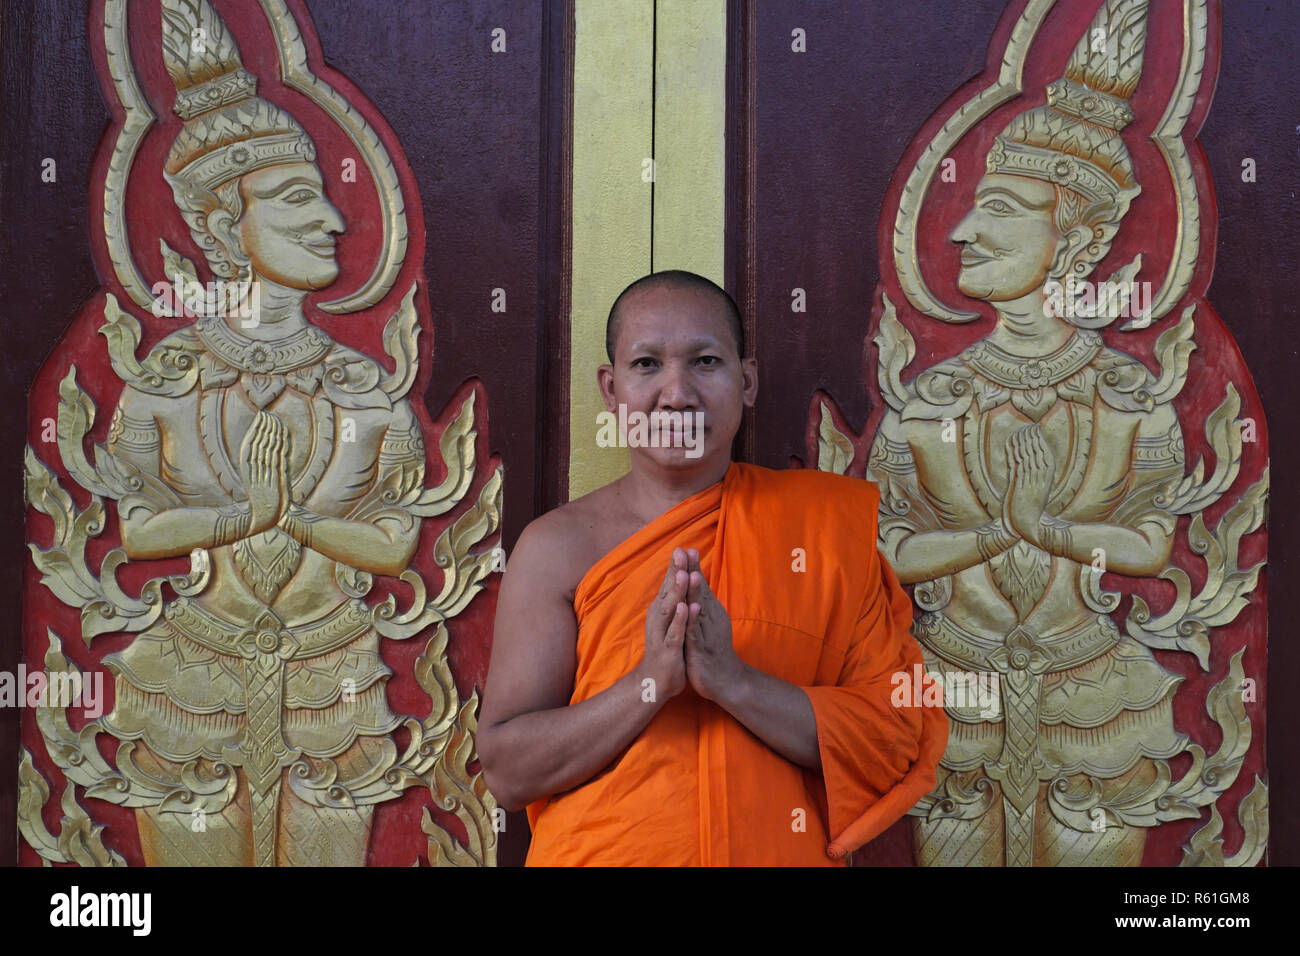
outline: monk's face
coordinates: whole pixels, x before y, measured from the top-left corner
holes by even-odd
[[[344,222],[338,210],[326,199],[320,169],[313,163],[290,163],[268,167],[245,175],[240,185],[246,208],[238,223],[239,237],[255,273],[260,277],[292,289],[307,291],[325,288],[339,275],[334,236],[344,231]]]
[[[628,413],[680,412],[692,415],[691,421],[703,421],[702,438],[697,434],[673,435],[666,447],[637,447],[629,435],[629,452],[633,459],[676,469],[707,468],[728,460],[744,407],[752,407],[757,393],[756,360],[741,358],[726,317],[725,305],[709,294],[692,289],[652,287],[628,297],[620,307],[620,319],[614,349],[614,364],[601,366],[598,377],[606,409],[616,414],[623,405]]]

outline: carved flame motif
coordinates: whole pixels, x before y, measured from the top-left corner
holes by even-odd
[[[140,356],[141,324],[112,292],[101,299],[108,358],[122,385],[104,444],[86,447],[97,413],[71,365],[59,387],[58,452],[62,468],[90,501],[81,508],[31,446],[26,450],[26,501],[53,523],[52,541],[29,544],[43,586],[80,613],[85,646],[101,635],[133,634],[130,644],[102,659],[116,684],[113,710],[74,730],[67,705],[40,708],[34,716],[48,757],[64,776],[61,832],[49,834],[40,816],[51,790],[25,749],[20,771],[19,831],[45,861],[122,866],[76,798],[76,792],[135,810],[142,853],[149,864],[364,864],[376,805],[425,786],[440,812],[457,817],[467,836],[463,842],[423,815],[431,864],[493,865],[495,802],[473,764],[477,694],[462,702],[447,662],[448,623],[466,607],[497,563],[493,550],[474,551],[498,531],[503,477],[499,466],[467,503],[475,472],[475,392],[469,392],[438,440],[445,479],[427,489],[424,431],[407,395],[420,368],[414,283],[382,332],[391,373],[375,358],[339,344],[304,318],[303,300],[338,276],[333,237],[345,224],[326,194],[314,143],[294,116],[257,94],[258,79],[244,69],[236,38],[207,0],[161,0],[162,51],[182,122],[162,173],[212,275],[258,289],[251,322],[199,307],[193,320]],[[305,93],[359,146],[378,188],[385,238],[379,264],[360,292],[325,304],[329,311],[355,312],[382,299],[401,269],[407,240],[402,198],[389,155],[358,111],[310,72],[298,27],[280,0],[262,0],[287,83]],[[136,306],[150,301],[125,234],[125,185],[139,139],[154,120],[130,72],[124,1],[105,0],[105,38],[113,82],[126,113],[105,185],[105,228],[119,284]],[[413,676],[432,706],[424,720],[390,711],[380,640],[427,639]],[[442,587],[434,594],[412,564],[423,521],[455,511],[433,544]],[[124,564],[188,555],[190,573],[152,577],[132,596],[117,577]],[[415,595],[400,612],[393,597],[367,603],[375,574],[398,577]],[[47,674],[80,674],[51,628],[44,662]],[[168,276],[196,282],[200,270],[162,242]],[[92,567],[92,541],[112,526],[123,542]],[[96,743],[102,734],[119,740],[115,761],[105,760]],[[392,732],[402,727],[408,740],[400,750]]]
[[[1204,703],[1224,739],[1213,756],[1174,727],[1172,702],[1182,678],[1160,666],[1150,649],[1185,652],[1210,671],[1213,629],[1228,627],[1246,605],[1263,563],[1238,567],[1239,543],[1263,524],[1268,467],[1207,527],[1205,511],[1234,489],[1242,464],[1241,399],[1232,383],[1202,425],[1216,465],[1208,478],[1203,460],[1185,472],[1183,427],[1173,403],[1184,387],[1199,334],[1196,300],[1154,342],[1155,370],[1107,343],[1100,331],[1122,316],[1119,307],[1080,312],[1049,307],[1053,292],[1087,279],[1107,255],[1141,186],[1121,132],[1136,119],[1129,102],[1142,80],[1148,0],[1106,0],[1047,93],[1047,102],[1019,114],[992,140],[970,210],[948,237],[962,249],[957,288],[997,311],[996,329],[955,356],[904,378],[918,351],[886,290],[876,335],[879,392],[887,407],[871,436],[845,435],[830,403],[817,399],[819,468],[864,476],[881,487],[879,546],[923,611],[913,628],[934,675],[974,671],[997,675],[997,713],[947,703],[951,731],[936,790],[911,810],[913,857],[924,865],[1138,865],[1152,826],[1211,813],[1184,851],[1184,865],[1255,865],[1267,844],[1266,787],[1261,779],[1237,809],[1246,840],[1237,855],[1224,859],[1216,801],[1236,780],[1251,744],[1251,724],[1242,699],[1242,649]],[[998,80],[952,114],[910,172],[899,201],[892,255],[897,284],[909,306],[930,319],[959,324],[979,317],[941,304],[923,276],[916,245],[920,208],[940,160],[995,107],[1022,93],[1024,57],[1053,0],[1028,0],[1010,35]],[[1187,0],[1183,59],[1171,102],[1152,134],[1171,176],[1179,229],[1169,270],[1144,322],[1130,322],[1118,331],[1136,333],[1183,300],[1197,266],[1200,199],[1181,134],[1204,73],[1208,12],[1205,0]],[[1135,594],[1122,630],[1114,616],[1122,595],[1101,589],[1103,571],[1171,581],[1177,596],[1162,614]],[[1180,528],[1207,570],[1198,592],[1188,571],[1170,562]],[[1110,277],[1126,287],[1141,270],[1140,254]],[[1190,753],[1192,766],[1175,781],[1169,760]]]

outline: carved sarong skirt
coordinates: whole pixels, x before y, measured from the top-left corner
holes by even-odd
[[[312,757],[334,757],[346,750],[359,735],[384,735],[394,729],[402,719],[388,708],[384,687],[392,672],[379,657],[377,636],[361,601],[342,604],[315,622],[286,629],[268,613],[252,624],[228,622],[190,599],[171,601],[163,618],[122,651],[105,657],[105,665],[115,674],[115,706],[101,721],[107,731],[122,740],[141,740],[160,757],[183,762],[199,757],[238,763],[247,746],[249,702],[267,698],[279,704],[270,712],[272,726],[259,728],[259,736],[283,736],[285,755],[297,753]]]
[[[1038,750],[1043,764],[1039,769],[1040,778],[1085,773],[1097,779],[1110,779],[1126,773],[1143,757],[1166,759],[1184,750],[1189,738],[1173,729],[1172,699],[1181,677],[1163,669],[1146,647],[1118,631],[1110,617],[1102,614],[1065,634],[1038,638],[1026,661],[984,646],[988,642],[962,628],[944,614],[930,613],[917,622],[916,633],[922,645],[926,668],[948,688],[961,683],[962,675],[976,672],[997,685],[993,693],[944,703],[950,719],[950,741],[941,765],[951,770],[969,770],[998,761],[1002,753],[1009,706],[1036,707],[1037,713],[1025,715],[1038,726]],[[1008,679],[1016,664],[1034,671],[1041,690],[1039,694],[1018,696],[1009,692]]]

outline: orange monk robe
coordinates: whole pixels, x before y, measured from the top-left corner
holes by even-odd
[[[722,481],[686,500],[620,544],[592,567],[576,589],[577,670],[571,704],[603,691],[635,666],[643,653],[645,613],[660,589],[674,547],[699,549],[702,572],[731,618],[735,650],[746,663],[798,686],[808,694],[816,720],[822,771],[805,770],[775,752],[719,706],[698,696],[690,686],[666,703],[634,742],[588,783],[528,806],[533,835],[527,865],[832,865],[893,823],[934,786],[937,764],[949,736],[943,707],[893,706],[896,673],[913,676],[923,657],[911,633],[912,603],[876,550],[878,492],[874,483],[808,470],[777,471],[736,463]]]

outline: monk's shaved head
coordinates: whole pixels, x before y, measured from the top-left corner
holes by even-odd
[[[705,277],[683,270],[666,270],[647,275],[631,283],[618,296],[610,310],[606,330],[606,348],[609,361],[613,365],[615,349],[621,324],[622,312],[628,299],[642,292],[655,289],[696,291],[715,297],[732,333],[739,357],[744,359],[746,343],[741,313],[734,299],[723,289]]]

